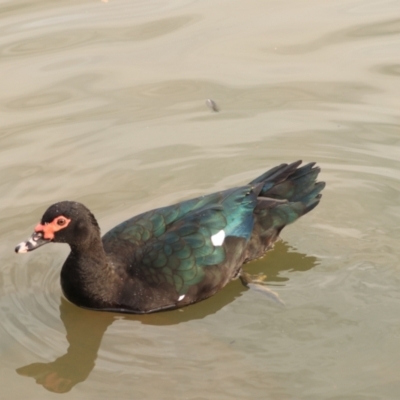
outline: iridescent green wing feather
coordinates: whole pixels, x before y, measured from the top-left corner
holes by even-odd
[[[188,288],[202,280],[207,266],[223,263],[226,257],[224,247],[213,243],[212,237],[222,231],[224,236],[237,236],[249,240],[253,227],[253,211],[256,204],[256,195],[250,185],[186,201],[175,205],[154,210],[131,219],[119,225],[106,234],[103,240],[109,241],[118,240],[126,240],[137,246],[132,257],[135,261],[135,272],[144,278],[150,284],[156,285],[166,281],[175,287],[178,293],[185,294]]]
[[[140,245],[152,238],[157,238],[166,232],[172,224],[176,223],[190,214],[196,213],[211,207],[215,210],[220,207],[226,219],[230,234],[234,236],[249,237],[252,229],[252,212],[256,204],[256,197],[253,191],[253,185],[247,185],[247,186],[231,189],[189,200],[169,206],[157,209],[141,214],[123,222],[112,229],[104,235],[103,241],[127,240],[135,244]]]
[[[163,235],[148,242],[140,250],[142,256],[138,267],[145,277],[147,282],[151,284],[158,284],[165,281],[173,285],[179,294],[185,294],[190,286],[199,283],[204,277],[204,267],[221,263],[225,260],[225,249],[221,246],[214,246],[212,242],[212,236],[226,227],[226,219],[220,209],[209,208],[200,212],[191,213],[168,229]]]

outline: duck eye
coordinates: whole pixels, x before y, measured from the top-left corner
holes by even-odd
[[[57,224],[60,226],[61,226],[65,225],[66,221],[65,219],[61,218],[57,220]]]

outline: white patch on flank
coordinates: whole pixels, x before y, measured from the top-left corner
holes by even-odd
[[[184,299],[185,295],[181,295],[180,297],[179,295],[178,301],[180,301]]]
[[[214,246],[222,246],[223,243],[225,239],[225,234],[224,230],[220,230],[219,232],[211,236],[211,240]]]

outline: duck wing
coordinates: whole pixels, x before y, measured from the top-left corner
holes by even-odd
[[[116,248],[125,243],[131,250],[130,259],[125,263],[131,266],[130,273],[152,287],[168,284],[174,287],[178,296],[186,294],[189,288],[202,282],[208,272],[214,276],[206,280],[208,285],[215,286],[223,285],[230,279],[235,269],[240,267],[243,250],[252,233],[254,221],[253,212],[257,204],[257,196],[261,186],[246,185],[186,201],[170,206],[153,210],[130,219],[115,227],[104,236],[103,240],[107,252],[111,251],[116,255]],[[219,276],[211,266],[222,266],[223,276]],[[242,245],[237,248],[232,248],[238,244],[238,238]]]

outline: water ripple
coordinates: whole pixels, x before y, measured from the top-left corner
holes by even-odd
[[[78,29],[52,32],[23,39],[0,45],[0,57],[4,60],[15,57],[21,57],[58,52],[68,49],[81,47],[97,43],[110,43],[124,41],[142,41],[149,40],[175,32],[181,29],[187,25],[199,20],[198,16],[188,15],[176,17],[165,18],[128,27],[114,28],[99,27],[96,29]]]

